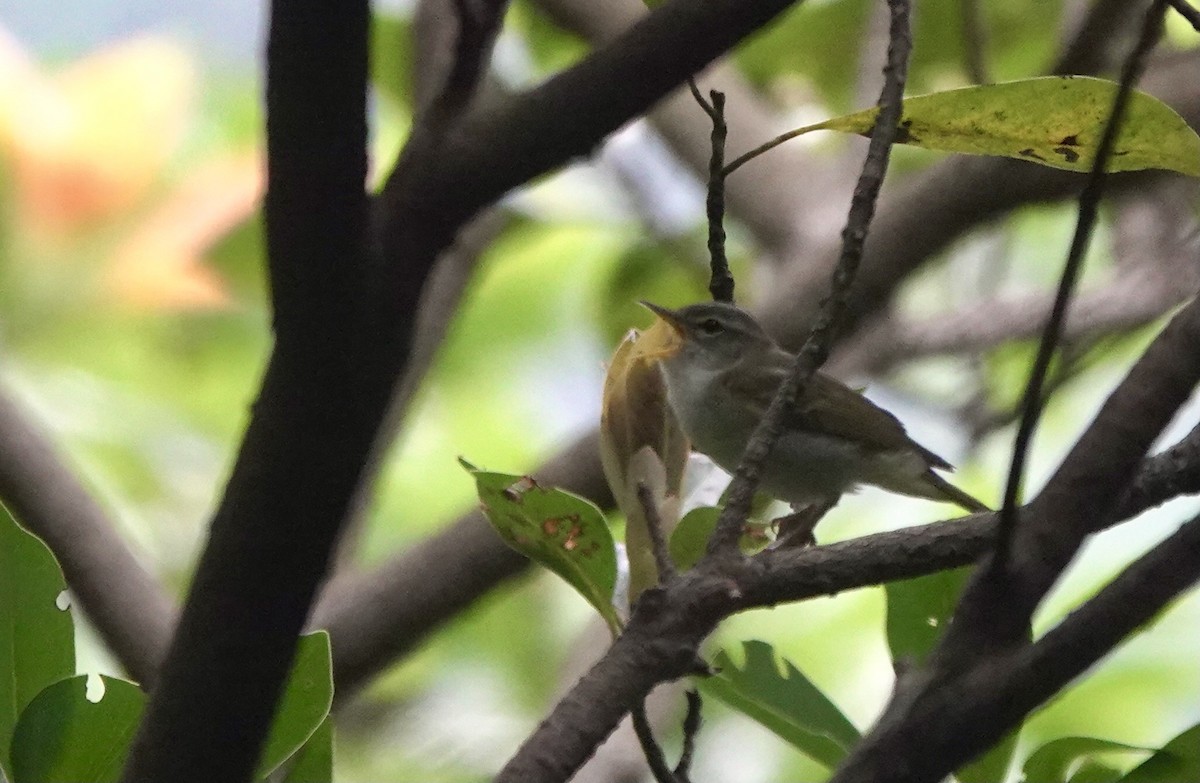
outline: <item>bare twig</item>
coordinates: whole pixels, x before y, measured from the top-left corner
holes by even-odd
[[[751,504],[763,462],[780,433],[784,416],[815,371],[827,358],[834,338],[845,317],[846,304],[863,252],[863,248],[902,113],[902,101],[911,44],[908,0],[889,0],[891,31],[884,85],[865,163],[855,191],[843,237],[843,249],[834,273],[830,294],[804,346],[797,355],[794,368],[787,382],[782,385],[748,443],[729,491],[729,499],[721,514],[708,548],[710,556],[733,557],[738,556],[737,541]]]
[[[1080,197],[1078,222],[1053,306],[1042,337],[1022,403],[1023,414],[1014,443],[1013,454],[1002,505],[996,555],[992,562],[995,567],[1006,568],[1017,519],[1017,509],[1028,449],[1042,409],[1042,390],[1051,361],[1062,334],[1065,318],[1095,222],[1105,182],[1105,168],[1112,154],[1133,86],[1144,68],[1146,58],[1160,37],[1165,6],[1164,0],[1157,0],[1146,17],[1139,40],[1123,69],[1120,85],[1100,139],[1092,169]]]
[[[658,584],[664,584],[677,576],[677,571],[670,555],[664,532],[663,523],[651,489],[645,482],[639,482],[637,486],[637,497],[644,512],[658,577]]]
[[[725,95],[717,90],[710,91],[711,102],[705,100],[692,78],[688,83],[694,98],[708,116],[712,124],[711,139],[711,152],[706,203],[708,234],[707,244],[710,256],[711,271],[709,289],[714,301],[734,302],[734,281],[729,270],[725,244],[726,239],[724,227],[725,199],[725,182],[724,161],[727,130],[725,119]]]
[[[634,728],[652,774],[657,783],[681,783],[668,765],[664,753],[655,738],[647,716],[644,701],[634,706],[631,710],[631,715]]]
[[[683,742],[681,754],[675,770],[676,777],[683,781],[688,779],[695,749],[695,741],[702,724],[702,712],[703,702],[698,690],[691,689],[686,692],[687,702],[687,710],[683,724]]]
[[[1168,0],[1169,5],[1189,22],[1197,32],[1200,32],[1200,11],[1193,7],[1185,0]]]

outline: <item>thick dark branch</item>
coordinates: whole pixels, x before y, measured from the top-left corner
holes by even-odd
[[[1002,657],[993,658],[961,678],[924,690],[914,697],[902,724],[887,725],[882,738],[861,744],[834,776],[831,783],[913,783],[939,781],[998,741],[1035,708],[1045,702],[1151,620],[1173,600],[1200,579],[1200,518],[1194,519],[1141,558],[1042,639]]]
[[[1014,580],[1021,584],[1020,599],[1011,594],[1005,605],[1039,601],[1074,555],[1083,538],[1092,531],[1090,520],[1106,516],[1121,496],[1150,445],[1191,394],[1200,379],[1200,353],[1194,349],[1200,339],[1200,300],[1194,299],[1172,319],[1106,401],[1098,415],[1035,500],[1022,513],[1023,522],[1017,530],[1010,567]]]
[[[267,101],[268,184],[265,216],[276,342],[247,433],[216,516],[176,633],[132,746],[123,781],[243,781],[251,778],[313,596],[322,577],[401,360],[374,356],[363,349],[379,334],[394,335],[387,320],[365,310],[367,201],[365,193],[369,4],[363,0],[335,5],[286,2],[273,3],[268,48]]]
[[[732,0],[696,3],[691,0],[670,0],[580,64],[498,107],[475,109],[456,129],[440,139],[412,139],[404,157],[422,159],[419,171],[406,170],[405,158],[384,191],[389,211],[410,212],[447,229],[515,186],[590,151],[603,139],[755,30],[793,4],[795,0],[773,0],[750,4]],[[428,160],[421,147],[436,144],[442,153]],[[416,176],[429,186],[416,193],[408,186]]]
[[[1169,5],[1189,22],[1197,32],[1200,32],[1200,11],[1193,7],[1185,0],[1169,0]]]
[[[125,543],[105,513],[65,464],[48,438],[26,418],[5,390],[0,389],[0,498],[13,510],[21,524],[44,541],[57,556],[70,589],[105,641],[131,676],[145,687],[153,686],[176,618],[176,609],[160,583],[144,568]]]

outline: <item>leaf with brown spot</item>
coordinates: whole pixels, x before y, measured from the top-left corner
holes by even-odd
[[[501,537],[512,548],[556,573],[593,605],[613,630],[619,630],[622,622],[612,601],[617,579],[616,551],[607,523],[599,509],[584,499],[559,489],[541,486],[528,477],[484,471],[460,460],[474,478],[485,515]]]

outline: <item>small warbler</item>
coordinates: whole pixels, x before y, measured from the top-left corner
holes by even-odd
[[[894,416],[830,376],[816,372],[785,419],[782,432],[767,457],[761,473],[761,489],[796,508],[829,508],[860,484],[871,484],[892,492],[954,503],[971,512],[989,511],[987,506],[935,474],[934,469],[952,469],[945,460],[914,442]],[[658,358],[670,404],[695,450],[705,454],[727,471],[734,473],[750,438],[782,382],[792,370],[795,358],[777,345],[751,315],[733,305],[719,302],[694,304],[675,311],[641,301],[673,329],[679,340],[663,349]]]

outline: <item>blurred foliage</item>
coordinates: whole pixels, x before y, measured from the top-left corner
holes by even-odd
[[[149,565],[176,589],[185,583],[206,521],[235,450],[270,342],[259,206],[262,182],[260,85],[252,69],[217,68],[174,39],[131,32],[98,49],[45,63],[0,31],[0,376],[59,443]],[[486,251],[381,477],[375,508],[357,540],[360,561],[375,563],[475,505],[474,487],[455,459],[462,454],[487,467],[520,475],[597,421],[604,362],[621,333],[651,321],[632,301],[642,297],[673,306],[704,297],[703,204],[694,202],[692,231],[667,237],[631,208],[621,183],[600,159],[506,202],[509,223]],[[292,779],[320,779],[332,762],[338,781],[397,779],[464,781],[487,777],[537,721],[568,675],[600,642],[578,641],[594,614],[583,600],[557,582],[535,574],[495,591],[382,676],[336,722],[336,759],[329,761],[329,725],[314,734]],[[1092,736],[1127,745],[1157,749],[1200,720],[1197,624],[1200,602],[1191,595],[1028,722],[1017,745],[1015,768],[1049,740]],[[882,4],[860,0],[809,0],[740,48],[733,60],[790,117],[818,119],[862,108],[876,98]],[[863,731],[889,695],[892,678],[883,590],[860,590],[834,598],[735,616],[713,642],[735,650],[746,639],[761,639]],[[985,296],[1049,287],[1059,272],[1075,218],[1070,205],[1028,207],[958,243],[904,287],[897,310],[927,318]],[[966,358],[940,358],[916,363],[885,379],[920,401],[903,415],[913,431],[951,430],[949,454],[981,495],[995,496],[1007,462],[1011,429],[990,433],[972,450],[952,414],[977,376]],[[814,779],[821,767],[715,703],[707,707],[696,780]],[[1049,406],[1027,485],[1033,490],[1085,424],[1107,391],[1155,331],[1150,327],[1090,347],[1084,368]],[[988,76],[995,81],[1039,76],[1053,60],[1068,21],[1060,0],[984,3]],[[374,28],[373,175],[376,183],[393,161],[412,115],[411,18],[380,15]],[[1038,618],[1039,633],[1170,530],[1187,510],[1179,503],[1093,541]],[[588,47],[524,0],[514,3],[496,57],[505,82],[530,84],[584,56]],[[918,7],[910,94],[968,85],[959,0],[931,0]],[[937,506],[867,491],[846,501],[823,527],[823,540],[940,518]],[[982,353],[979,371],[992,406],[1009,407],[1021,394],[1032,346],[1025,341]],[[753,241],[731,225],[740,300],[751,301],[756,287]],[[1105,281],[1113,269],[1102,231],[1090,253],[1084,285]],[[105,656],[80,635],[77,671],[94,672]],[[917,606],[907,650],[932,642]],[[904,155],[900,176],[918,172],[941,155]],[[1094,763],[1124,774],[1137,760],[1104,757]],[[1196,46],[1196,34],[1170,26],[1175,46]],[[978,252],[978,242],[1003,235],[999,253]],[[949,602],[936,589],[928,599],[939,619]]]

